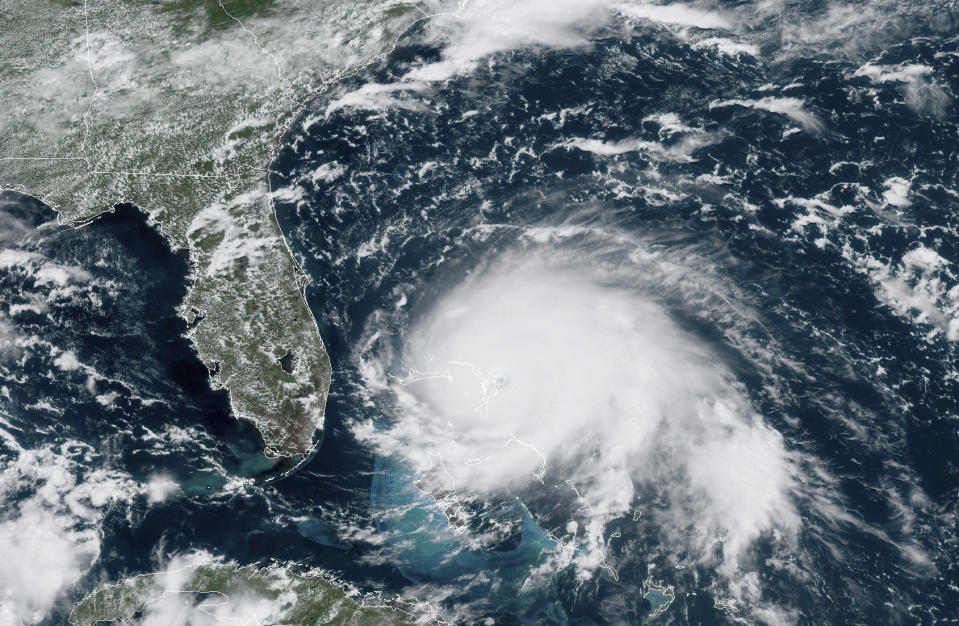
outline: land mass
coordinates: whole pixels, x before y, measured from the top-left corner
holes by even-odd
[[[290,253],[274,215],[268,172],[274,149],[307,102],[343,76],[389,50],[398,35],[420,15],[413,5],[391,1],[356,3],[346,0],[172,0],[160,4],[151,0],[0,0],[0,29],[4,50],[0,63],[0,186],[33,195],[58,211],[62,222],[78,226],[120,203],[133,203],[145,209],[172,244],[189,252],[193,267],[191,286],[181,312],[190,324],[190,333],[215,382],[228,390],[235,416],[254,422],[262,435],[268,456],[294,459],[310,452],[323,425],[331,369],[328,355],[303,295],[306,279]]]
[[[648,602],[650,607],[649,614],[650,618],[663,614],[669,607],[675,599],[675,590],[673,586],[658,585],[648,579],[644,585],[644,590],[643,599]]]
[[[138,615],[155,618],[160,621],[172,614],[184,617],[184,611],[202,613],[220,620],[240,616],[245,621],[268,624],[332,624],[373,626],[442,621],[420,613],[420,605],[398,601],[388,603],[380,601],[364,606],[354,600],[337,584],[318,575],[298,573],[277,565],[262,567],[214,563],[184,565],[168,571],[135,576],[116,584],[99,588],[80,601],[70,615],[69,622],[75,626],[94,626],[99,623],[118,621],[126,622]]]

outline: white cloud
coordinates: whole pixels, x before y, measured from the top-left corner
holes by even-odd
[[[663,4],[642,2],[635,4],[621,4],[618,8],[626,15],[630,17],[644,19],[659,23],[715,30],[731,30],[735,27],[731,17],[714,10],[708,10],[699,8],[690,4],[680,3]]]
[[[403,90],[420,90],[430,83],[444,80],[472,71],[480,61],[496,53],[526,48],[572,49],[590,46],[590,35],[620,16],[636,21],[654,22],[684,33],[691,28],[728,30],[734,28],[733,15],[684,3],[624,2],[620,0],[533,0],[525,2],[513,2],[509,0],[488,0],[484,2],[434,3],[424,30],[427,41],[442,47],[442,58],[438,61],[413,68],[397,83],[364,86],[331,104],[328,112],[346,106],[371,109],[391,107],[416,108],[420,105],[395,97],[392,93]],[[723,48],[731,52],[731,43]]]
[[[952,102],[952,98],[936,82],[932,76],[933,70],[929,65],[917,64],[880,65],[871,63],[866,63],[857,70],[853,75],[868,77],[873,83],[896,83],[901,85],[901,90],[905,97],[906,105],[918,113],[925,113],[941,117],[945,116]]]
[[[817,132],[822,130],[823,124],[814,114],[806,109],[803,101],[797,98],[771,97],[766,97],[761,99],[751,100],[740,99],[722,100],[717,100],[710,103],[709,108],[736,106],[764,110],[774,113],[785,115],[808,131]]]
[[[268,623],[280,613],[281,604],[268,598],[251,593],[246,594],[234,593],[229,595],[218,593],[199,594],[199,599],[195,599],[193,591],[183,592],[169,590],[155,601],[148,604],[141,617],[134,622],[146,626],[204,626],[224,623],[239,626],[255,626]]]
[[[580,511],[570,511],[581,549],[567,554],[587,577],[603,563],[605,524],[632,513],[638,488],[663,487],[670,500],[661,529],[671,541],[707,561],[715,544],[723,545],[723,567],[734,572],[741,553],[761,534],[776,528],[788,534],[797,528],[798,517],[790,494],[795,485],[794,467],[780,435],[752,410],[720,359],[672,322],[668,314],[640,285],[653,270],[638,250],[633,260],[607,266],[592,248],[548,246],[565,229],[542,229],[530,237],[530,252],[507,255],[440,299],[408,333],[400,356],[366,353],[362,357],[369,389],[388,388],[395,398],[393,424],[387,431],[356,423],[357,435],[425,475],[445,476],[443,484],[466,496],[505,492],[535,494],[556,493],[555,486],[580,493]],[[400,364],[401,371],[390,371],[390,363]]]
[[[693,133],[667,145],[661,143],[635,139],[628,139],[610,142],[597,139],[575,138],[568,141],[562,145],[603,156],[613,156],[631,152],[644,152],[652,159],[657,161],[679,163],[688,163],[696,161],[691,154],[701,148],[719,143],[724,136],[719,133],[707,133],[699,131]]]
[[[114,616],[126,622],[147,626],[204,626],[224,623],[239,626],[256,626],[269,623],[292,623],[298,603],[316,600],[308,595],[298,596],[291,571],[279,563],[263,568],[243,567],[201,551],[190,554],[177,554],[168,559],[160,571],[118,583],[137,601],[127,603],[127,614]],[[218,590],[210,591],[203,579],[213,571],[217,572]],[[133,615],[133,606],[143,606],[137,615]],[[316,570],[306,575],[323,576],[322,572]],[[342,599],[346,604],[352,600]],[[330,611],[336,612],[335,605]]]
[[[173,478],[165,474],[158,474],[151,477],[146,486],[146,491],[149,502],[154,503],[158,503],[165,500],[179,489],[179,486]]]
[[[77,582],[98,557],[100,549],[99,523],[107,506],[113,501],[128,499],[135,490],[127,477],[106,469],[83,469],[71,457],[86,455],[90,450],[83,444],[68,441],[57,449],[31,450],[18,449],[14,456],[0,461],[0,570],[0,620],[4,625],[32,624],[43,620],[64,592]],[[15,445],[12,437],[6,437],[8,444]]]
[[[192,241],[199,242],[206,238],[221,237],[221,240],[212,251],[205,270],[207,277],[232,271],[236,263],[241,261],[251,267],[256,267],[265,262],[267,249],[278,244],[274,236],[252,236],[248,225],[256,211],[263,209],[268,201],[268,195],[261,190],[254,190],[237,196],[224,203],[211,204],[198,213],[190,223],[188,234]]]
[[[17,354],[20,350],[20,345],[21,337],[13,323],[7,320],[0,318],[0,357],[8,358]]]
[[[73,351],[65,351],[53,360],[54,365],[63,371],[75,371],[81,368],[82,365]]]
[[[711,37],[695,43],[693,47],[698,49],[712,47],[721,53],[730,56],[736,56],[743,54],[755,57],[759,57],[759,48],[756,44],[747,43],[727,38]]]
[[[893,177],[884,181],[883,185],[886,189],[882,195],[887,204],[900,208],[906,208],[912,204],[908,197],[911,185],[910,181],[899,177]]]
[[[22,266],[41,257],[35,253],[14,249],[4,249],[0,251],[0,269],[8,269],[17,266]]]
[[[348,93],[337,99],[330,102],[326,109],[326,116],[342,108],[350,108],[376,110],[395,108],[416,111],[427,110],[423,104],[413,99],[405,99],[395,95],[397,91],[402,89],[413,90],[423,88],[424,83],[418,81],[400,84],[394,83],[388,84],[368,83],[353,91]]]
[[[869,276],[875,285],[877,298],[887,304],[898,314],[919,324],[933,327],[929,339],[941,332],[948,341],[959,341],[959,289],[952,279],[952,264],[936,252],[924,246],[917,247],[904,254],[898,264],[890,263],[858,253],[848,245],[843,247],[843,254],[861,272]]]

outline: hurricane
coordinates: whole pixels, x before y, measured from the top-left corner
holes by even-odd
[[[369,434],[379,450],[401,458],[422,474],[425,489],[436,474],[444,487],[464,497],[516,493],[524,502],[566,500],[569,518],[552,520],[550,531],[574,552],[576,563],[589,566],[605,565],[606,524],[640,510],[641,491],[666,494],[664,531],[689,530],[690,550],[706,557],[721,543],[721,560],[732,566],[743,548],[765,531],[790,531],[798,522],[790,494],[794,486],[794,465],[777,432],[763,423],[720,355],[710,352],[708,342],[673,317],[661,300],[670,282],[689,272],[626,237],[570,228],[536,229],[520,238],[519,250],[475,269],[418,316],[389,364],[374,352],[363,363],[370,387],[390,389],[398,420],[383,433]]]
[[[462,0],[365,7],[341,34],[313,45],[345,64],[307,92],[275,92],[288,110],[281,123],[257,118],[234,123],[223,150],[196,176],[213,188],[235,173],[216,168],[264,127],[277,137],[256,168],[263,190],[218,199],[182,225],[150,207],[121,202],[112,213],[69,225],[39,202],[4,191],[0,241],[0,485],[0,558],[39,567],[0,569],[0,623],[123,623],[738,624],[951,623],[959,605],[956,524],[959,514],[959,301],[958,36],[955,3],[566,0],[518,2]],[[286,49],[277,42],[287,13],[227,4],[232,32],[248,38],[264,68],[306,73],[305,21]],[[227,286],[224,308],[192,306],[189,294],[211,280]],[[275,388],[289,394],[275,413],[255,413]],[[290,282],[285,297],[264,289],[270,277]],[[225,314],[247,321],[216,336]],[[180,227],[192,247],[174,246]]]
[[[891,213],[917,206],[921,173],[906,179],[879,141],[889,141],[895,122],[882,112],[869,132],[854,130],[864,99],[897,85],[901,115],[946,125],[950,114],[934,112],[944,76],[923,68],[896,75],[872,67],[910,67],[905,47],[866,62],[877,44],[820,15],[822,30],[813,33],[809,15],[717,5],[666,5],[597,2],[522,6],[470,2],[429,18],[371,77],[340,86],[304,120],[273,179],[280,221],[314,284],[307,292],[327,331],[343,400],[342,428],[375,458],[371,495],[379,553],[456,621],[639,621],[668,613],[676,588],[693,586],[678,621],[697,623],[711,612],[731,620],[789,623],[871,614],[849,582],[878,591],[884,576],[868,566],[870,550],[879,550],[911,589],[937,587],[941,565],[918,520],[953,514],[932,504],[917,465],[878,461],[904,442],[892,433],[909,428],[893,365],[866,328],[917,322],[930,342],[951,356],[950,322],[939,297],[920,305],[941,262],[909,265],[916,246],[902,241],[903,266],[887,265],[890,229],[908,228]],[[922,601],[902,589],[884,610],[913,615]],[[810,611],[810,588],[829,589],[844,600]],[[861,20],[893,15],[887,5],[869,4]],[[814,62],[802,56],[826,40],[836,45]]]

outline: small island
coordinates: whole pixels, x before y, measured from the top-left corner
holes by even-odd
[[[673,586],[667,586],[659,585],[649,580],[644,585],[644,592],[643,599],[647,601],[650,605],[649,617],[655,617],[665,612],[675,599],[675,590]]]

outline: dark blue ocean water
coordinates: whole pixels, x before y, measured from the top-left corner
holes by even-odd
[[[551,574],[549,584],[528,589],[521,583],[551,547],[546,533],[569,504],[523,490],[472,503],[471,533],[495,529],[482,547],[464,548],[412,471],[356,435],[358,423],[385,430],[398,417],[388,397],[370,391],[361,369],[366,354],[401,346],[408,329],[451,289],[499,255],[520,248],[528,229],[566,225],[619,231],[694,262],[724,287],[702,290],[703,278],[649,277],[647,287],[673,321],[722,360],[757,413],[805,460],[795,500],[802,524],[790,549],[763,534],[743,557],[764,598],[795,623],[932,623],[955,619],[959,605],[956,532],[959,492],[956,353],[943,321],[896,309],[877,287],[880,265],[896,269],[911,250],[928,247],[949,263],[959,263],[957,120],[954,101],[937,113],[910,107],[898,83],[873,83],[854,72],[867,59],[928,65],[945,93],[959,95],[959,44],[935,32],[853,58],[822,54],[763,61],[696,48],[653,27],[628,34],[610,28],[584,49],[501,52],[469,74],[401,93],[405,106],[327,108],[335,99],[368,83],[390,83],[443,54],[412,31],[392,58],[335,87],[303,113],[320,120],[292,131],[272,168],[273,189],[300,189],[299,203],[277,201],[278,219],[295,254],[313,281],[306,293],[335,366],[324,439],[312,460],[280,479],[258,452],[262,443],[251,426],[232,420],[224,393],[212,389],[178,314],[189,278],[188,258],[169,247],[141,210],[124,205],[79,230],[57,226],[49,209],[21,196],[4,193],[5,247],[33,255],[33,261],[0,268],[4,305],[44,303],[6,316],[21,344],[2,363],[4,428],[23,449],[66,445],[82,450],[70,472],[107,467],[141,485],[157,474],[172,476],[183,492],[157,503],[141,493],[103,508],[100,556],[47,622],[63,623],[73,601],[97,585],[155,568],[157,552],[203,550],[245,563],[277,560],[324,568],[365,590],[428,595],[441,611],[470,623],[642,623],[651,609],[642,596],[647,577],[676,587],[676,601],[657,621],[698,624],[761,620],[745,606],[735,615],[713,606],[729,583],[716,565],[674,566],[687,546],[664,544],[658,527],[668,509],[669,489],[643,491],[646,525],[618,519],[606,528],[623,538],[608,548],[618,576],[601,571],[583,581],[572,566]],[[817,121],[813,127],[761,108],[714,103],[772,97],[798,99]],[[636,149],[609,155],[575,147],[581,139],[656,144],[673,153]],[[911,180],[910,205],[898,209],[883,203],[884,182],[896,177]],[[666,113],[711,140],[690,149]],[[819,220],[792,227],[811,206],[796,200],[817,199]],[[62,369],[53,361],[68,350],[84,367]],[[67,271],[63,281],[38,279],[42,266]],[[959,282],[945,269],[935,275],[944,293]],[[744,324],[734,312],[748,309],[759,317]],[[28,500],[40,485],[24,484],[20,500]],[[8,440],[0,440],[0,455],[16,456]],[[828,207],[855,207],[834,220]],[[325,165],[340,173],[314,176]],[[252,478],[244,488],[229,481]]]
[[[721,354],[759,411],[792,448],[816,457],[837,479],[837,501],[849,516],[837,521],[818,501],[801,502],[800,557],[791,568],[770,565],[784,558],[773,542],[758,541],[752,554],[762,588],[802,623],[932,621],[956,614],[953,524],[957,494],[955,348],[930,321],[916,323],[880,299],[873,276],[850,260],[863,257],[893,264],[918,246],[932,246],[944,259],[956,260],[957,182],[955,105],[937,116],[909,107],[894,84],[874,85],[855,71],[863,59],[791,58],[771,64],[698,50],[653,29],[632,37],[600,36],[585,50],[510,52],[444,83],[395,89],[400,106],[329,106],[362,84],[400,82],[410,69],[439,59],[443,51],[415,45],[398,51],[389,62],[344,85],[314,106],[312,124],[293,138],[274,165],[274,188],[293,187],[306,199],[277,206],[280,223],[313,282],[307,294],[335,363],[332,423],[370,418],[389,426],[394,406],[350,406],[343,398],[366,399],[360,367],[371,343],[400,345],[406,332],[445,292],[497,255],[515,248],[527,228],[562,225],[614,228],[705,260],[761,318],[748,331],[758,346],[776,353],[764,366],[756,349],[728,343],[725,321],[706,298],[692,301],[682,286],[660,285],[656,296],[686,330]],[[707,589],[719,574],[707,567],[675,571],[654,530],[624,530],[624,542],[613,545],[620,579],[602,575],[584,585],[566,570],[537,601],[522,594],[488,601],[484,585],[450,597],[450,605],[475,603],[498,620],[507,619],[497,608],[525,620],[568,619],[575,623],[642,621],[645,610],[639,589],[654,568],[683,591],[666,620],[711,624],[726,619]],[[536,558],[502,567],[502,556],[521,554],[514,542],[479,555],[427,539],[394,553],[407,577],[438,583],[465,579],[435,563],[468,564],[510,587],[510,567],[532,567]],[[951,94],[959,87],[954,43],[930,36],[876,51],[882,63],[928,64]],[[672,160],[636,149],[611,156],[571,147],[571,142],[586,137],[610,145],[635,139],[679,148],[683,136],[669,134],[663,114],[672,114],[716,140]],[[910,493],[915,485],[931,499],[916,509],[916,539],[932,557],[934,568],[908,561],[901,547],[910,541],[892,492]],[[794,118],[747,106],[716,105],[717,101],[756,101],[769,96],[799,100],[818,122],[804,128]],[[923,190],[895,217],[881,209],[884,180],[902,176]],[[373,494],[374,511],[396,488],[415,479],[380,459]],[[796,200],[814,198],[831,207],[856,207],[841,219],[792,228],[809,207]],[[545,527],[550,523],[549,503],[526,500]],[[849,421],[860,423],[866,435],[855,437]],[[536,533],[517,531],[526,546]],[[406,524],[386,515],[383,524]]]

